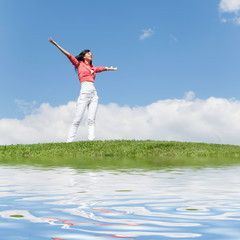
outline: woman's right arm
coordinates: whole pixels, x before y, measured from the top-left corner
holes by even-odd
[[[68,57],[70,56],[70,53],[69,53],[58,45],[55,41],[54,42],[50,36],[49,41],[50,42],[54,45],[64,54]]]

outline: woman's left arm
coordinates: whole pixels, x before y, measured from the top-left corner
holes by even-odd
[[[117,69],[117,67],[114,68],[113,66],[109,67],[94,67],[95,72],[97,73],[105,71],[116,71]]]

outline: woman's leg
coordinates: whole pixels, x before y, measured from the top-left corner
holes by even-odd
[[[78,99],[76,107],[76,113],[71,126],[69,132],[67,140],[67,142],[72,142],[74,139],[76,135],[78,127],[82,119],[86,108],[90,101],[89,94],[85,93],[81,93]]]
[[[98,97],[96,91],[95,91],[92,98],[90,104],[89,102],[88,111],[88,140],[92,141],[93,140],[95,139],[95,121],[97,109],[98,103]]]

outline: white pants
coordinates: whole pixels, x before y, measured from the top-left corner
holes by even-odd
[[[88,140],[94,140],[95,136],[95,122],[96,114],[98,103],[98,98],[96,90],[94,86],[94,83],[85,81],[81,84],[81,88],[80,95],[77,101],[76,108],[76,113],[69,131],[69,136],[68,134],[67,142],[72,142],[74,139],[76,135],[78,127],[83,117],[84,113],[87,107],[88,113]]]

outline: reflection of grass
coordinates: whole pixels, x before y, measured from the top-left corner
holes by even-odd
[[[21,218],[25,216],[21,215],[10,215],[10,217],[17,218]]]
[[[13,164],[37,164],[51,166],[73,166],[77,168],[89,168],[114,166],[122,168],[141,168],[145,166],[151,167],[168,166],[196,166],[213,164],[214,165],[231,164],[240,163],[240,146],[214,144],[196,143],[177,142],[155,141],[115,140],[117,141],[101,141],[65,143],[34,144],[32,145],[18,145],[0,146],[0,163]]]
[[[115,190],[115,192],[131,192],[133,190]]]

